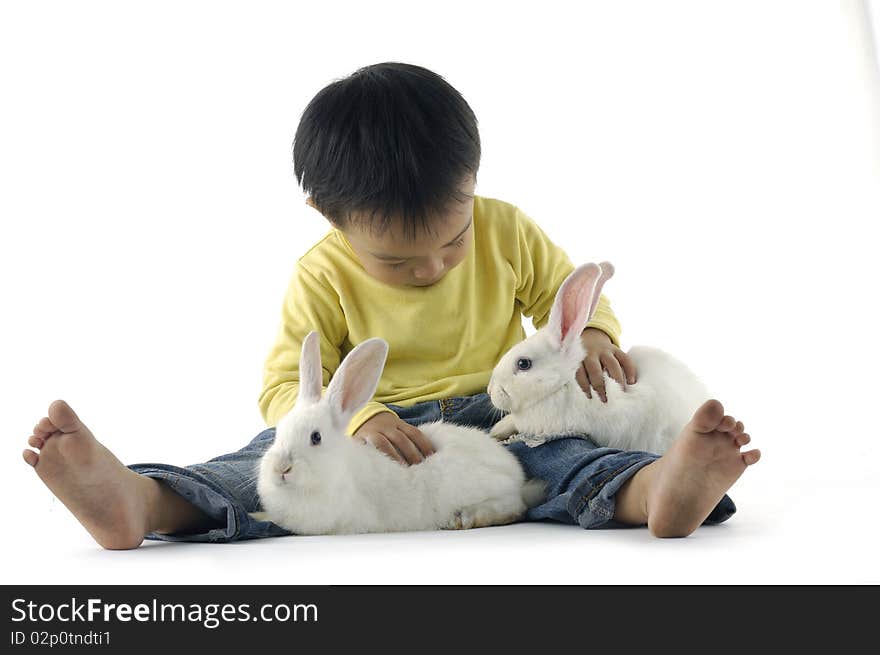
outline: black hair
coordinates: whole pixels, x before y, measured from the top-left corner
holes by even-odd
[[[452,201],[464,202],[470,198],[460,190],[470,175],[476,178],[481,152],[476,116],[460,93],[439,75],[420,66],[394,62],[385,62],[361,68],[349,76],[333,82],[321,90],[306,107],[298,125],[293,146],[294,171],[298,182],[320,212],[338,227],[347,226],[353,212],[368,214],[370,228],[383,232],[396,217],[402,219],[405,238],[414,237],[419,228],[430,232],[432,218],[445,210]]]

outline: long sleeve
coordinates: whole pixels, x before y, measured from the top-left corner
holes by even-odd
[[[535,329],[539,329],[548,323],[551,308],[557,291],[565,279],[575,268],[565,251],[551,241],[532,219],[520,210],[516,209],[516,225],[518,245],[518,258],[514,263],[517,280],[516,299],[522,306],[522,313],[531,318]],[[620,346],[621,327],[611,308],[610,301],[601,293],[594,315],[586,326],[600,329],[608,335],[616,345]]]
[[[274,426],[294,406],[299,389],[299,362],[303,340],[311,330],[319,331],[322,368],[322,383],[324,391],[342,359],[342,345],[348,332],[345,316],[335,291],[309,272],[302,264],[298,263],[283,302],[280,326],[274,343],[264,364],[263,389],[259,399],[261,413],[268,426]],[[370,417],[381,411],[390,411],[383,403],[369,402],[349,423],[349,435]]]
[[[619,322],[612,310],[610,303],[606,296],[600,294],[599,301],[593,316],[586,326],[600,329],[608,335],[616,346],[620,347],[620,341],[621,327]]]

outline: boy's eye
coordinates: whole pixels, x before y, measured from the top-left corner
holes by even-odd
[[[398,269],[402,267],[406,264],[406,260],[401,262],[382,262],[387,266],[392,269]],[[463,246],[465,239],[464,235],[452,243],[448,244],[448,247],[454,247],[459,248]]]
[[[316,431],[311,434],[310,440],[312,445],[319,445],[321,442],[321,436],[319,432]]]
[[[518,370],[522,370],[524,371],[530,369],[532,365],[532,360],[528,358],[519,358],[516,363]]]

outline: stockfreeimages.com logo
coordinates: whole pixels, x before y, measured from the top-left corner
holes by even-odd
[[[105,603],[101,598],[90,598],[82,602],[74,597],[69,602],[57,603],[38,603],[21,598],[12,601],[13,622],[28,621],[34,623],[58,621],[63,623],[126,622],[183,622],[198,623],[208,629],[214,629],[226,622],[262,621],[267,622],[318,622],[318,607],[314,604],[262,604],[253,612],[250,604],[190,603],[166,603],[153,599],[148,603]]]

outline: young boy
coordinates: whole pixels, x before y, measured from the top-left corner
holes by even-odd
[[[295,136],[294,171],[311,204],[329,220],[332,230],[298,260],[283,307],[281,326],[266,363],[260,409],[271,427],[295,404],[298,388],[298,359],[302,340],[311,329],[319,330],[325,387],[345,354],[368,337],[382,337],[390,343],[388,359],[373,401],[353,418],[347,430],[407,466],[432,456],[432,445],[416,426],[439,419],[490,428],[499,417],[485,393],[491,370],[502,354],[525,336],[520,316],[531,316],[537,329],[546,323],[557,288],[574,267],[564,252],[514,205],[473,195],[481,151],[476,118],[462,96],[439,76],[421,67],[389,62],[367,67],[321,90],[305,110]],[[249,516],[261,509],[253,471],[274,438],[273,426],[262,432],[240,451],[184,468],[163,464],[124,465],[93,436],[64,401],[55,401],[34,429],[23,458],[105,549],[135,548],[145,539],[217,542],[289,534],[274,524]],[[553,440],[532,449],[520,442],[510,445],[528,475],[548,482],[548,500],[528,512],[529,520],[550,519],[592,528],[607,524],[647,525],[654,536],[687,536],[703,522],[724,522],[736,509],[725,493],[760,453],[739,451],[749,440],[742,423],[725,414],[719,401],[711,400],[699,408],[665,456],[597,447],[586,435]],[[619,346],[619,325],[604,296],[582,338],[588,354],[577,377],[585,393],[604,397],[603,370],[623,385],[637,383],[636,368]]]

